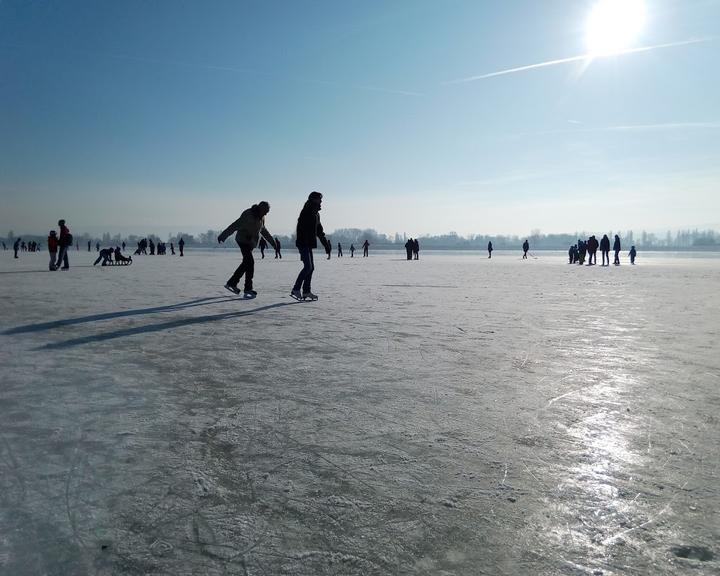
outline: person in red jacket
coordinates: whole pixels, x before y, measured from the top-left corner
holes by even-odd
[[[73,238],[63,218],[58,221],[58,226],[60,227],[59,246],[59,251],[56,263],[56,269],[68,270],[69,266],[68,255],[67,256],[68,248],[73,244]]]
[[[56,259],[58,248],[58,240],[57,235],[55,230],[51,230],[47,239],[48,248],[50,256],[49,266],[49,270],[52,271],[56,270]]]

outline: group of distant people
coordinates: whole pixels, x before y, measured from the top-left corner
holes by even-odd
[[[419,260],[419,249],[420,251],[419,242],[417,239],[409,238],[404,245],[406,250],[406,260]]]
[[[587,240],[579,239],[577,244],[570,246],[568,253],[569,263],[583,265],[587,259],[587,266],[596,265],[596,256],[598,249],[601,251],[602,262],[601,266],[610,266],[610,259],[609,255],[611,247],[610,240],[606,233],[599,242],[593,234]],[[612,246],[614,254],[613,264],[617,266],[620,264],[621,241],[619,235],[615,234]],[[634,264],[637,252],[634,244],[628,253],[631,264]]]
[[[137,243],[137,247],[133,254],[136,255],[148,255],[148,249],[149,251],[149,255],[167,255],[167,243],[158,240],[157,246],[153,241],[152,238],[142,238]],[[185,243],[183,238],[181,237],[178,243],[178,248],[181,256],[184,256],[184,247]],[[175,250],[174,243],[170,242],[171,255],[175,255]],[[123,241],[123,251],[126,244]]]
[[[281,249],[281,245],[280,241],[276,235],[274,238],[274,243],[275,259],[282,259]],[[264,237],[261,237],[259,243],[259,247],[261,254],[261,259],[265,259],[265,251],[268,247],[268,244]]]

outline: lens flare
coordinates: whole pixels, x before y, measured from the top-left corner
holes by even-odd
[[[600,0],[593,7],[587,19],[586,40],[589,53],[593,56],[608,56],[630,48],[640,35],[644,27],[646,14],[645,3],[641,0]]]

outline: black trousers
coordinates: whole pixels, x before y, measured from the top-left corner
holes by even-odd
[[[252,290],[253,286],[254,266],[254,258],[252,254],[253,246],[249,244],[242,244],[238,243],[243,257],[241,264],[235,271],[227,283],[229,286],[237,286],[241,277],[245,275],[244,291]]]

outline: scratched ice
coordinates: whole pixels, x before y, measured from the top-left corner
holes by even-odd
[[[84,253],[71,254],[71,271],[47,273],[44,254],[0,257],[0,575],[45,574],[498,574],[708,574],[720,572],[720,451],[719,258],[641,254],[635,267],[569,267],[560,254],[542,254],[524,262],[515,254],[421,254],[421,260],[408,263],[400,253],[375,253],[369,258],[317,259],[313,288],[321,300],[298,304],[288,294],[300,264],[295,254],[256,262],[257,300],[242,301],[221,289],[238,259],[237,251],[190,252],[184,257],[145,257],[124,268],[94,268]]]

